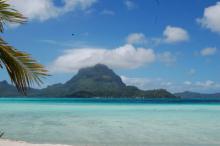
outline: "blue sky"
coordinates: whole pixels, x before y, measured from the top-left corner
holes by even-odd
[[[173,92],[189,90],[203,92],[220,92],[220,67],[219,63],[220,59],[220,14],[220,1],[212,0],[140,0],[30,0],[9,0],[9,3],[29,18],[29,22],[21,26],[9,24],[3,36],[6,41],[21,50],[31,53],[33,57],[46,66],[52,76],[48,77],[45,81],[45,86],[55,83],[64,82],[71,78],[76,73],[79,68],[92,65],[98,63],[106,64],[122,77],[123,81],[128,84],[135,85],[143,89],[165,88]],[[1,71],[1,77],[9,80],[5,71]],[[73,32],[76,35],[72,36]]]

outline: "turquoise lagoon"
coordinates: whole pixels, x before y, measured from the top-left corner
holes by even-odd
[[[81,146],[220,146],[220,100],[216,99],[210,100],[200,100],[196,99],[188,100],[169,100],[163,99],[159,100],[129,99],[89,99],[43,98],[0,98],[0,130],[5,132],[4,138],[15,140],[20,140],[35,143],[67,144]]]

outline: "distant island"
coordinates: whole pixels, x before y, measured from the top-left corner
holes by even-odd
[[[220,98],[220,93],[214,93],[210,94],[204,93],[200,93],[188,91],[184,91],[186,92],[175,93],[174,95],[181,98]]]
[[[128,86],[122,82],[121,78],[112,70],[105,65],[101,64],[97,64],[97,65],[80,69],[76,75],[71,79],[62,85],[61,83],[52,85],[42,89],[29,89],[27,96],[30,97],[65,97],[74,98],[79,97],[84,98],[88,97],[90,98],[95,97],[118,98],[122,98],[124,97],[131,98],[176,98],[178,97],[164,89],[150,90],[144,91],[146,90],[141,90],[134,86]],[[18,93],[15,87],[6,81],[2,81],[0,84],[0,97],[21,97],[22,95]]]

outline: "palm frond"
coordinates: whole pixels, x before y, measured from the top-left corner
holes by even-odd
[[[6,0],[0,0],[0,32],[3,32],[4,30],[4,24],[8,22],[11,23],[19,23],[21,24],[26,22],[26,17],[25,17],[20,13],[16,10],[12,8],[11,7],[9,4],[7,4]]]
[[[37,83],[39,86],[42,82],[41,78],[47,76],[47,70],[45,70],[43,66],[39,64],[34,60],[30,57],[30,55],[24,52],[19,51],[8,45],[4,40],[0,38],[0,66],[2,66],[4,65],[11,79],[13,84],[17,87],[18,90],[24,94],[26,93],[27,88],[36,83]]]

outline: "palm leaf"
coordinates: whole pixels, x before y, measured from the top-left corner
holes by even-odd
[[[30,57],[30,55],[24,52],[19,51],[9,45],[0,37],[0,68],[3,68],[4,65],[11,79],[12,83],[16,86],[18,90],[24,94],[26,93],[27,88],[28,88],[36,82],[39,86],[42,82],[41,78],[47,76],[47,70],[45,70],[43,66],[39,64],[34,60]],[[4,32],[4,24],[7,23],[17,23],[21,24],[26,22],[26,17],[25,17],[20,13],[14,9],[8,4],[7,5],[7,0],[0,0],[0,32]]]
[[[26,93],[27,88],[36,83],[39,85],[42,83],[41,77],[47,76],[47,70],[45,70],[43,66],[39,64],[34,60],[30,57],[30,55],[24,52],[19,51],[8,45],[4,40],[0,38],[0,66],[4,65],[12,81],[20,92],[25,93]]]
[[[4,30],[4,25],[6,22],[13,23],[19,23],[21,24],[26,22],[26,17],[25,17],[20,13],[14,9],[10,7],[10,5],[6,3],[6,0],[0,0],[0,32],[3,32]]]

